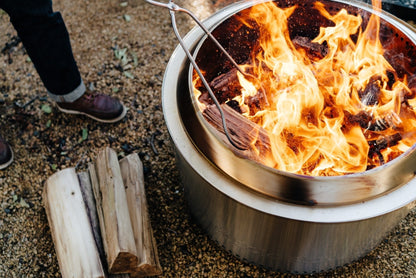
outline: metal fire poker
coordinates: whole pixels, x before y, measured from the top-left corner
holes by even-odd
[[[240,73],[241,73],[245,76],[252,76],[244,72],[231,56],[222,46],[211,33],[195,15],[190,11],[177,5],[171,0],[167,3],[164,3],[152,0],[146,0],[148,3],[168,9],[171,17],[172,26],[175,34],[182,48],[185,52],[188,58],[192,64],[207,90],[214,103],[218,109],[220,113],[222,121],[223,128],[226,136],[230,143],[236,148],[240,150],[247,150],[249,147],[243,147],[235,143],[231,137],[225,120],[225,116],[223,110],[216,97],[203,75],[190,52],[185,45],[184,41],[180,35],[177,27],[176,22],[175,12],[183,12],[189,15],[201,28],[207,35],[217,46],[226,56],[232,63]]]

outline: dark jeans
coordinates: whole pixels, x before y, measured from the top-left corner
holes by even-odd
[[[0,0],[0,7],[10,16],[10,20],[17,32],[43,83],[50,94],[58,96],[54,100],[61,101],[74,101],[61,97],[62,95],[73,94],[74,91],[79,90],[81,83],[85,91],[79,71],[73,56],[68,33],[61,15],[59,12],[53,12],[52,7],[52,1],[48,0]],[[75,99],[84,93],[78,92]]]

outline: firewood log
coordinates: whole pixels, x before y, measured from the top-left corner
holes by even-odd
[[[78,173],[78,177],[82,194],[86,208],[87,213],[89,218],[98,252],[105,272],[106,273],[106,277],[111,278],[127,278],[130,276],[127,274],[109,274],[108,271],[108,265],[107,265],[105,253],[100,230],[99,222],[95,200],[93,193],[92,187],[89,174],[86,172]]]
[[[325,45],[317,43],[312,42],[312,41],[309,37],[296,36],[292,41],[292,42],[296,48],[301,48],[305,50],[305,54],[313,61],[316,60],[321,59],[327,55],[328,51],[328,47]]]
[[[52,236],[62,277],[77,277],[81,278],[88,277],[105,277],[105,273],[94,238],[88,215],[81,191],[77,175],[74,168],[69,168],[58,172],[48,178],[43,191],[43,201]]]
[[[230,136],[236,145],[246,150],[238,150],[234,148],[225,136],[225,132],[223,127],[220,113],[218,109],[215,105],[208,106],[203,112],[205,118],[219,133],[219,135],[222,139],[237,155],[257,161],[263,161],[262,159],[270,155],[271,149],[269,136],[265,130],[255,123],[252,122],[234,110],[226,104],[221,105],[223,110],[227,126]]]
[[[136,245],[139,262],[134,272],[130,273],[130,277],[138,277],[160,275],[162,272],[158,257],[156,242],[155,242],[148,212],[147,205],[144,183],[143,169],[142,162],[137,154],[131,154],[121,160],[120,161],[121,174],[123,178],[123,182],[125,187],[127,199],[127,204],[129,209],[133,232]]]
[[[239,86],[239,81],[237,75],[237,70],[236,68],[232,68],[231,70],[216,77],[211,81],[209,85],[211,86],[214,91],[220,91],[218,90],[224,91],[228,91],[230,86]]]
[[[104,248],[107,259],[109,273],[115,274],[120,273],[130,273],[134,271],[138,264],[137,251],[133,234],[128,206],[126,202],[126,193],[121,175],[119,163],[115,151],[109,148],[106,148],[98,153],[94,164],[90,164],[89,171],[97,208]]]
[[[217,99],[221,104],[233,98],[237,95],[241,95],[241,86],[238,79],[237,72],[236,68],[232,68],[232,69],[226,72],[219,75],[209,82],[209,86],[213,91]],[[206,88],[201,84],[195,86],[202,92],[198,100],[200,102],[207,105],[213,104],[213,101]]]

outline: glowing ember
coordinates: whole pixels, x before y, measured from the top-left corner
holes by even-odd
[[[395,158],[410,148],[416,141],[416,115],[413,107],[416,105],[415,92],[409,84],[416,81],[415,74],[398,74],[385,58],[383,47],[379,40],[380,18],[372,13],[364,31],[361,26],[363,21],[360,15],[351,15],[344,9],[335,14],[330,14],[322,3],[316,2],[314,8],[334,24],[328,27],[321,27],[319,35],[312,39],[305,37],[290,38],[287,20],[298,7],[282,9],[272,2],[252,6],[247,17],[241,17],[241,21],[251,28],[257,28],[259,33],[258,47],[253,53],[252,61],[240,66],[259,80],[253,80],[235,70],[238,79],[225,78],[230,88],[232,82],[237,83],[238,93],[232,92],[226,102],[237,106],[241,114],[266,130],[269,137],[271,151],[259,159],[266,165],[284,171],[306,175],[321,176],[340,175],[364,171],[381,165]],[[198,77],[194,74],[194,92],[198,98],[200,93],[197,89]],[[204,109],[202,99],[200,109]],[[374,6],[380,7],[380,2]]]

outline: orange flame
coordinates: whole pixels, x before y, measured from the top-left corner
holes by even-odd
[[[403,108],[403,96],[411,93],[405,80],[396,80],[394,84],[389,86],[388,72],[394,72],[393,68],[383,56],[384,50],[379,38],[380,19],[375,12],[371,16],[365,30],[361,28],[363,20],[360,15],[351,15],[344,9],[333,15],[328,12],[322,3],[316,2],[314,6],[323,16],[333,22],[333,26],[321,27],[319,35],[310,42],[316,45],[326,45],[326,54],[320,59],[309,56],[303,48],[296,47],[289,35],[288,20],[297,7],[282,9],[270,2],[251,7],[250,18],[260,27],[259,44],[262,51],[258,52],[251,63],[242,67],[251,72],[260,80],[261,87],[249,80],[241,73],[237,73],[242,90],[240,95],[234,98],[239,103],[244,116],[258,124],[268,132],[271,142],[271,152],[269,157],[263,159],[267,165],[288,172],[316,176],[340,175],[363,171],[389,161],[398,156],[415,143],[416,139],[412,139],[416,126],[416,116],[412,107],[416,104],[416,99],[410,99]],[[267,97],[267,106],[252,112],[246,100],[265,90]],[[381,1],[374,1],[375,10],[380,11]],[[378,88],[379,96],[375,97],[372,87]],[[250,26],[247,20],[243,19],[244,23]],[[383,144],[387,147],[376,149]],[[354,34],[358,39],[351,39]],[[363,123],[363,119],[369,120]]]

